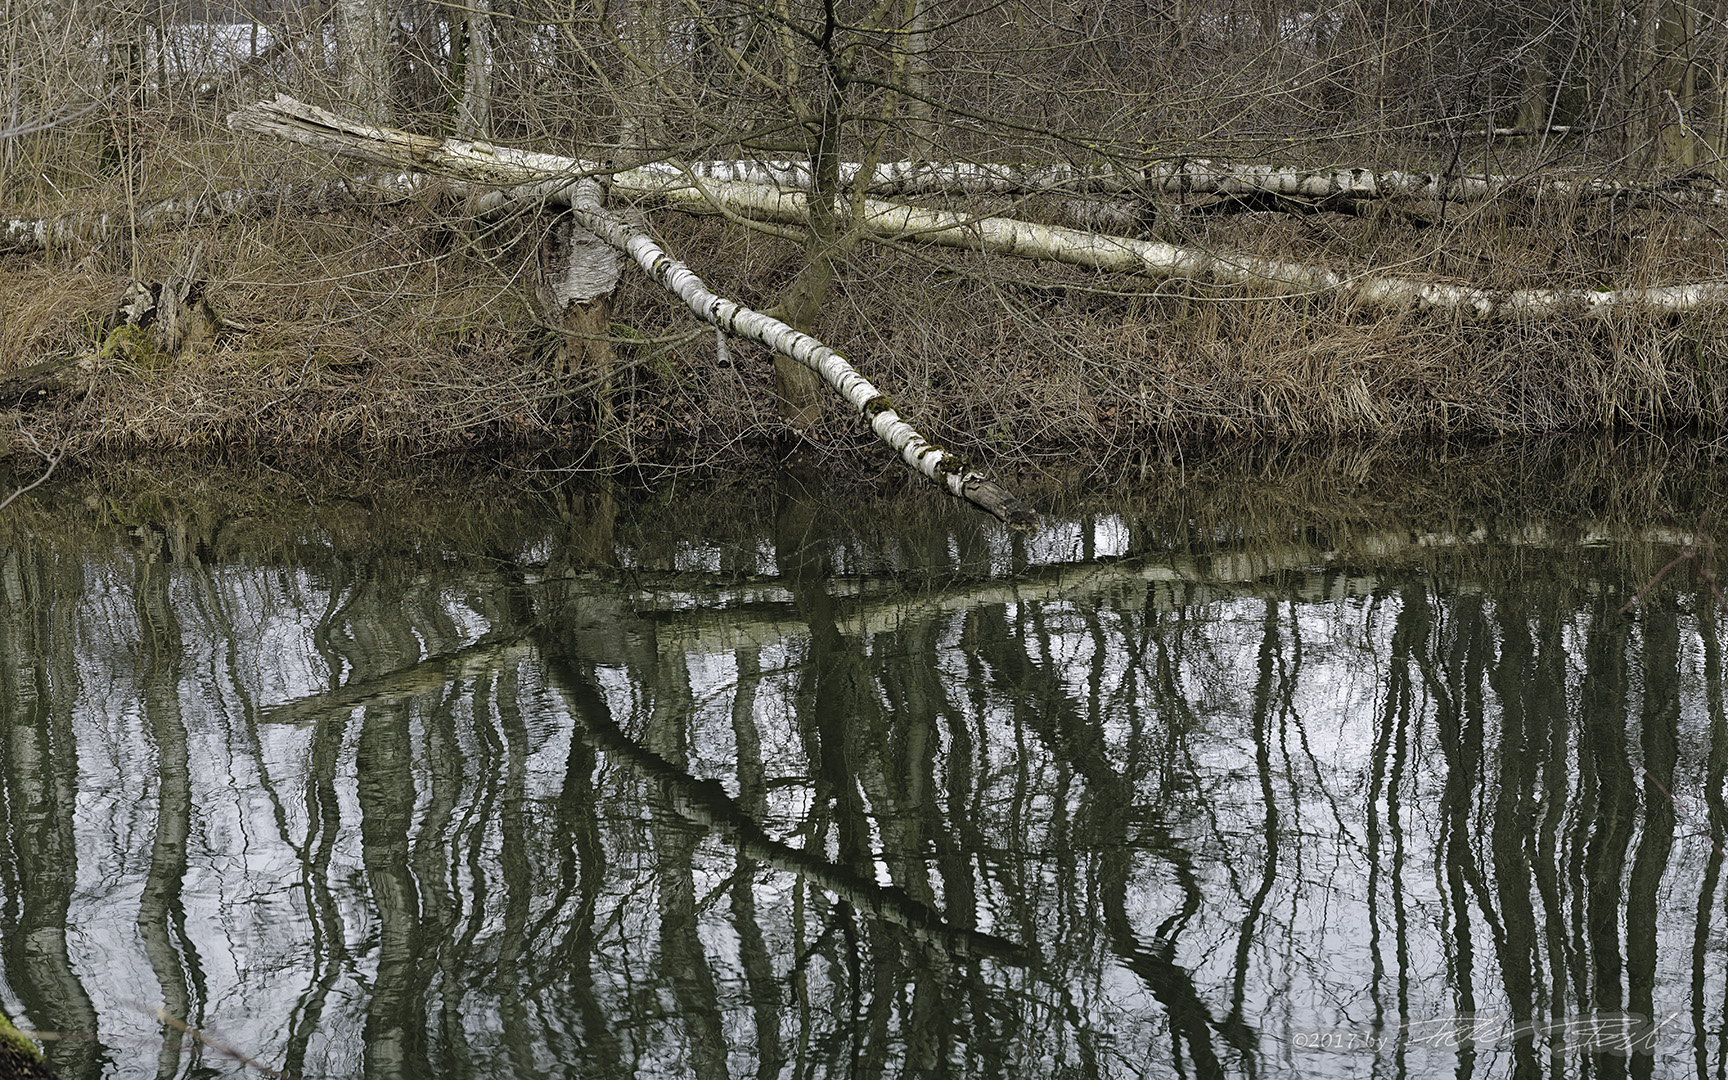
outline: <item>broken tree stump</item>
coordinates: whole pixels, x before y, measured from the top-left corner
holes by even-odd
[[[604,241],[577,226],[568,215],[557,219],[540,244],[538,298],[543,314],[557,333],[551,368],[570,394],[590,386],[594,393],[596,430],[603,433],[611,423],[610,381],[615,360],[610,337],[611,300],[622,269],[616,251]]]
[[[117,358],[148,364],[177,356],[186,349],[211,341],[222,325],[206,295],[206,281],[198,275],[200,248],[194,250],[185,270],[159,283],[131,280],[126,284],[105,324],[103,340],[97,352],[104,358]]]

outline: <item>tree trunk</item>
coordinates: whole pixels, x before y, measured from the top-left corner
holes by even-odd
[[[456,118],[456,131],[462,138],[489,139],[492,89],[492,24],[489,0],[472,0],[460,19],[463,30],[462,87]]]
[[[666,13],[660,0],[622,0],[617,10],[623,23],[618,35],[619,48],[627,61],[617,93],[619,124],[620,159],[632,166],[649,159],[666,141],[664,113],[667,104],[661,83],[671,70],[666,39]]]
[[[1110,271],[1250,287],[1279,294],[1330,295],[1343,302],[1376,309],[1439,308],[1477,319],[1544,318],[1634,305],[1667,311],[1691,310],[1704,304],[1728,302],[1728,283],[1719,282],[1613,290],[1561,289],[1486,290],[1466,285],[1367,274],[1315,264],[1253,256],[1237,256],[1181,246],[994,217],[983,217],[868,199],[855,226],[871,238],[906,239]],[[794,223],[805,221],[804,195],[756,185],[715,183],[681,194],[669,192],[665,196],[690,206],[720,205],[739,215],[769,222]]]
[[[1569,199],[1621,196],[1658,190],[1654,185],[1607,179],[1417,173],[1359,168],[1308,169],[1273,165],[1237,165],[1200,159],[1179,159],[1128,170],[1103,165],[1032,168],[990,163],[885,162],[868,169],[867,192],[877,195],[1058,194],[1232,194],[1263,193],[1312,198],[1331,196],[1467,201],[1509,196]],[[283,138],[395,168],[423,169],[462,180],[509,186],[557,176],[590,175],[613,171],[601,163],[458,140],[446,141],[355,123],[279,94],[275,102],[253,104],[230,115],[229,126]],[[805,190],[818,183],[808,162],[732,160],[689,163],[660,162],[615,173],[613,190],[633,195],[660,193],[704,181],[742,181]],[[1708,188],[1672,192],[1662,187],[1663,195],[1728,205],[1728,190]],[[856,188],[863,165],[835,160],[834,190]]]
[[[908,465],[934,483],[1014,526],[1034,527],[1036,513],[958,457],[934,445],[899,416],[888,399],[834,350],[789,325],[714,294],[697,276],[658,247],[652,239],[600,206],[598,184],[585,180],[569,189],[569,203],[579,223],[634,259],[646,273],[681,300],[697,316],[729,334],[754,341],[813,370],[867,419],[874,432],[901,456]]]
[[[590,232],[576,227],[569,218],[562,218],[551,228],[540,249],[540,276],[538,293],[542,309],[551,325],[560,332],[554,352],[553,370],[568,385],[593,386],[596,405],[595,428],[602,436],[611,426],[610,382],[614,359],[609,333],[612,296],[620,275],[619,260],[615,250]]]
[[[788,324],[802,333],[810,334],[835,278],[837,262],[850,244],[839,204],[841,193],[838,148],[844,121],[841,110],[846,88],[831,67],[823,67],[824,85],[820,121],[807,126],[812,185],[806,220],[809,230],[803,269],[786,292],[780,310]],[[820,419],[822,407],[821,381],[814,373],[786,356],[777,354],[774,360],[774,384],[780,416],[795,428],[806,431]]]
[[[931,41],[927,6],[928,0],[906,0],[905,43],[897,52],[897,60],[903,67],[903,79],[907,92],[903,103],[907,113],[905,129],[914,148],[913,153],[927,155],[932,152],[935,142],[935,125],[930,102],[930,65],[928,57]]]
[[[339,86],[342,96],[366,121],[377,124],[390,124],[393,118],[389,100],[391,12],[388,0],[335,0],[334,6]]]
[[[1469,318],[1542,318],[1631,306],[1666,311],[1689,311],[1705,304],[1728,302],[1728,283],[1719,282],[1613,290],[1563,289],[1487,290],[1459,284],[1370,275],[1313,264],[1251,256],[1234,256],[1162,243],[1030,223],[999,217],[979,217],[878,200],[860,200],[852,226],[857,234],[898,240],[908,239],[1107,270],[1257,288],[1283,294],[1328,294],[1344,302],[1377,309],[1438,308]],[[519,184],[510,197],[560,201],[575,198],[567,178],[582,165],[566,158],[369,128],[283,97],[274,103],[250,106],[229,116],[230,127],[279,136],[330,152],[494,186]],[[804,224],[809,220],[805,195],[755,184],[716,182],[674,188],[660,180],[646,190],[625,187],[632,174],[620,174],[613,191],[655,195],[694,208],[722,206],[739,215],[765,221]]]
[[[1653,146],[1659,168],[1669,171],[1689,169],[1697,164],[1701,138],[1693,126],[1697,122],[1696,97],[1696,67],[1691,56],[1695,49],[1696,11],[1686,3],[1656,2],[1653,66],[1650,81],[1653,91],[1650,107],[1654,133]]]

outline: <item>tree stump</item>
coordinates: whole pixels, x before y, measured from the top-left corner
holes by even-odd
[[[162,282],[128,281],[107,321],[99,355],[105,358],[121,358],[148,366],[180,355],[184,350],[213,340],[221,324],[205,294],[207,282],[198,276],[200,248],[194,250],[185,270]]]
[[[614,249],[564,216],[554,224],[540,244],[538,298],[543,313],[558,335],[551,364],[554,372],[572,394],[590,386],[594,392],[596,429],[603,434],[611,423],[610,382],[615,359],[609,334],[612,297],[620,276],[620,262]]]

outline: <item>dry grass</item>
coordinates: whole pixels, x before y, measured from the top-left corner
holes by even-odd
[[[161,281],[183,269],[195,249],[224,327],[215,342],[182,356],[104,358],[87,395],[57,409],[9,414],[0,423],[14,448],[23,432],[81,455],[97,451],[335,449],[411,454],[495,446],[606,445],[625,460],[719,461],[794,437],[775,415],[764,351],[735,343],[723,363],[709,334],[629,268],[613,315],[620,366],[612,389],[616,425],[595,431],[592,387],[559,381],[543,363],[552,334],[534,316],[526,264],[539,223],[523,219],[477,234],[437,199],[392,202],[363,195],[342,210],[194,228],[93,254],[80,251],[0,258],[0,370],[101,350],[106,317],[127,277]],[[1255,298],[1178,283],[1109,277],[968,253],[860,247],[851,257],[817,328],[939,442],[1004,465],[1035,467],[1079,451],[1104,466],[1146,459],[1149,448],[1204,441],[1471,437],[1630,429],[1719,433],[1728,415],[1728,339],[1707,314],[1677,318],[1623,310],[1606,317],[1487,327],[1436,314],[1369,315],[1320,298]],[[1722,257],[1704,221],[1658,229],[1659,216],[1587,206],[1537,209],[1487,206],[1420,230],[1402,220],[1256,214],[1189,220],[1167,238],[1223,250],[1334,261],[1503,287],[1596,285],[1604,275],[1590,244],[1619,245],[1616,286],[1720,272]],[[723,293],[758,307],[774,303],[802,263],[800,247],[714,220],[658,215],[652,221],[672,249]],[[836,408],[807,441],[845,450],[870,441],[862,425]],[[304,175],[309,167],[297,153],[249,148],[250,174]],[[173,188],[165,167],[152,175],[157,190]],[[193,161],[192,146],[160,153]]]

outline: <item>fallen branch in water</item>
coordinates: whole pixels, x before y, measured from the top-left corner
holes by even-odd
[[[63,446],[51,454],[40,447],[27,432],[23,436],[31,442],[33,449],[48,462],[46,469],[37,479],[13,492],[0,501],[0,511],[2,511],[21,496],[45,483],[52,475],[67,452]]]

